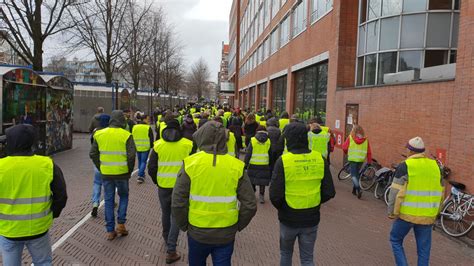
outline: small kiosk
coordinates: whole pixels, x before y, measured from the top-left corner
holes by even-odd
[[[18,66],[8,66],[4,65],[0,67],[0,111],[0,135],[4,135],[7,128],[17,124],[30,124],[37,128],[38,136],[35,152],[38,154],[46,155],[63,150],[68,149],[72,147],[72,132],[67,125],[71,123],[72,119],[72,98],[73,88],[69,81],[63,77],[56,76],[52,77],[46,75],[43,77],[29,68]],[[44,80],[47,79],[49,83]]]

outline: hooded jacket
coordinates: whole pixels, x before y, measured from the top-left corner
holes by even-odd
[[[252,158],[253,150],[252,144],[250,141],[244,161],[246,166],[247,172],[252,184],[255,185],[259,185],[268,186],[270,182],[271,178],[270,164],[268,165],[256,165],[250,164],[251,156]],[[267,132],[263,131],[258,131],[254,137],[261,143],[266,142],[269,138]],[[268,150],[269,160],[271,157],[271,147],[269,151]]]
[[[6,148],[7,156],[33,156],[32,146],[34,145],[36,138],[36,129],[30,125],[17,125],[6,130],[7,143]],[[53,162],[53,179],[50,185],[50,187],[52,194],[52,201],[51,210],[53,214],[53,218],[58,218],[66,205],[68,199],[66,185],[62,171],[58,165]],[[14,240],[23,241],[35,239],[44,236],[47,232],[39,235],[19,238],[8,238]]]
[[[135,166],[136,153],[136,149],[132,134],[131,134],[126,143],[127,163],[129,171],[127,174],[119,175],[102,175],[102,179],[116,180],[120,180],[129,179],[133,170]],[[111,114],[110,124],[109,127],[112,128],[120,128],[125,129],[127,122],[121,110],[114,110]],[[97,169],[100,169],[100,154],[98,144],[94,138],[89,155]]]
[[[320,206],[306,209],[294,209],[288,206],[285,196],[285,176],[283,163],[281,157],[276,162],[274,167],[270,189],[270,199],[274,207],[278,209],[278,216],[281,223],[287,226],[296,228],[311,227],[318,225],[320,220]],[[303,154],[312,152],[308,148],[307,128],[304,124],[297,122],[292,122],[285,127],[285,137],[287,144],[288,152],[295,154]],[[321,182],[321,205],[335,196],[335,190],[328,162],[323,157],[324,163],[324,176]]]
[[[227,244],[234,241],[236,232],[244,229],[250,222],[256,212],[256,199],[248,177],[245,173],[239,180],[237,190],[237,198],[240,203],[238,223],[232,226],[224,228],[199,228],[191,225],[188,220],[189,204],[189,200],[191,181],[183,166],[178,175],[177,181],[174,188],[172,198],[172,213],[179,228],[184,231],[188,231],[189,236],[199,242],[207,244]],[[200,151],[216,155],[224,155],[227,153],[226,136],[225,128],[220,123],[213,121],[209,121],[192,136]]]
[[[279,128],[279,122],[277,118],[270,118],[266,123],[268,135],[271,141],[271,150],[274,155],[278,155],[277,158],[283,152],[284,148],[284,143],[283,139],[280,139],[281,135],[281,131]]]
[[[192,141],[193,139],[192,135],[196,132],[197,128],[197,127],[192,118],[193,117],[186,117],[186,118],[183,122],[182,126],[181,126],[183,137],[184,137]]]
[[[342,147],[343,150],[346,155],[347,155],[350,144],[350,138],[348,137],[344,143]],[[367,155],[367,161],[369,164],[372,163],[372,155],[371,151],[370,142],[368,142]],[[362,144],[365,141],[369,139],[365,138],[360,138],[356,136],[354,140],[358,145]]]

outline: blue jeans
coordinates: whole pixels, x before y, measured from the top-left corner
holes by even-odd
[[[100,203],[101,194],[102,186],[102,177],[100,172],[94,165],[94,177],[93,186],[92,199],[93,205],[94,207],[98,207]]]
[[[407,266],[408,264],[404,250],[403,245],[403,241],[405,237],[413,227],[413,229],[415,236],[417,248],[418,262],[417,266],[425,266],[429,265],[430,251],[431,247],[432,231],[432,225],[423,225],[415,224],[399,219],[394,221],[390,235],[390,240],[392,247],[393,252],[395,259],[396,265],[401,266]]]
[[[360,182],[359,184],[360,176],[360,170],[363,163],[361,162],[350,162],[350,167],[351,175],[353,183],[353,187],[358,190],[360,190]]]
[[[21,241],[16,241],[10,240],[0,235],[0,248],[2,253],[3,265],[14,266],[21,266],[22,253],[25,245],[26,246],[32,258],[32,261],[35,266],[45,266],[52,265],[52,252],[49,233],[46,233],[45,235],[39,238],[31,240]]]
[[[314,265],[314,250],[317,234],[318,226],[302,228],[297,228],[289,227],[281,223],[280,224],[280,253],[281,257],[280,264],[282,266],[292,266],[292,260],[294,245],[297,237],[300,253],[300,257],[301,265],[305,266],[308,265]]]
[[[118,216],[117,221],[120,224],[125,224],[129,197],[129,180],[111,180],[103,179],[104,192],[105,208],[105,216],[106,226],[107,232],[111,232],[115,231],[115,218],[114,211],[115,197],[115,193],[116,189],[119,196]]]
[[[137,152],[137,156],[139,169],[138,174],[139,177],[145,177],[145,171],[147,163],[147,160],[149,155],[149,151],[145,151],[147,152]]]
[[[201,243],[191,238],[188,233],[189,263],[190,266],[205,266],[207,257],[211,254],[212,260],[212,264],[216,266],[231,266],[231,260],[234,248],[234,241],[228,244],[220,245],[214,245]]]

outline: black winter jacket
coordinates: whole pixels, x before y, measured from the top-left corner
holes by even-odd
[[[245,162],[247,173],[253,185],[259,185],[268,186],[270,182],[271,178],[271,174],[270,165],[257,165],[249,164],[253,153],[253,148],[251,142],[250,142],[244,162]],[[268,136],[267,132],[257,132],[255,137],[258,141],[262,143],[268,141]],[[271,158],[271,148],[268,152],[269,158]]]

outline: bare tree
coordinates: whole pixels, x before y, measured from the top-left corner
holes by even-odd
[[[47,38],[73,27],[74,23],[64,23],[64,16],[71,6],[80,6],[81,1],[71,0],[3,0],[0,10],[1,22],[9,31],[0,31],[3,39],[5,39],[12,48],[21,58],[25,63],[33,65],[34,70],[43,71],[43,44]]]
[[[140,85],[142,71],[149,53],[153,46],[153,40],[154,36],[152,35],[153,29],[153,15],[150,11],[151,5],[140,6],[136,2],[132,2],[127,15],[126,28],[127,34],[130,38],[125,39],[126,47],[124,52],[121,57],[123,62],[122,74],[127,74],[123,76],[126,80],[129,76],[132,81],[127,81],[133,84],[134,89],[138,89]],[[162,13],[159,9],[158,13]]]
[[[203,58],[199,58],[192,66],[190,72],[187,79],[187,83],[189,92],[197,96],[198,100],[202,98],[206,94],[208,90],[208,83],[210,76],[210,72],[207,64]]]
[[[72,31],[74,36],[71,40],[72,43],[76,43],[77,48],[81,47],[89,49],[93,52],[100,68],[104,72],[107,83],[111,83],[113,78],[113,74],[118,72],[120,68],[120,58],[127,48],[127,42],[125,42],[130,36],[131,32],[127,32],[127,14],[132,7],[132,2],[129,0],[91,0],[86,3],[78,6],[69,12],[72,21],[77,25]]]

